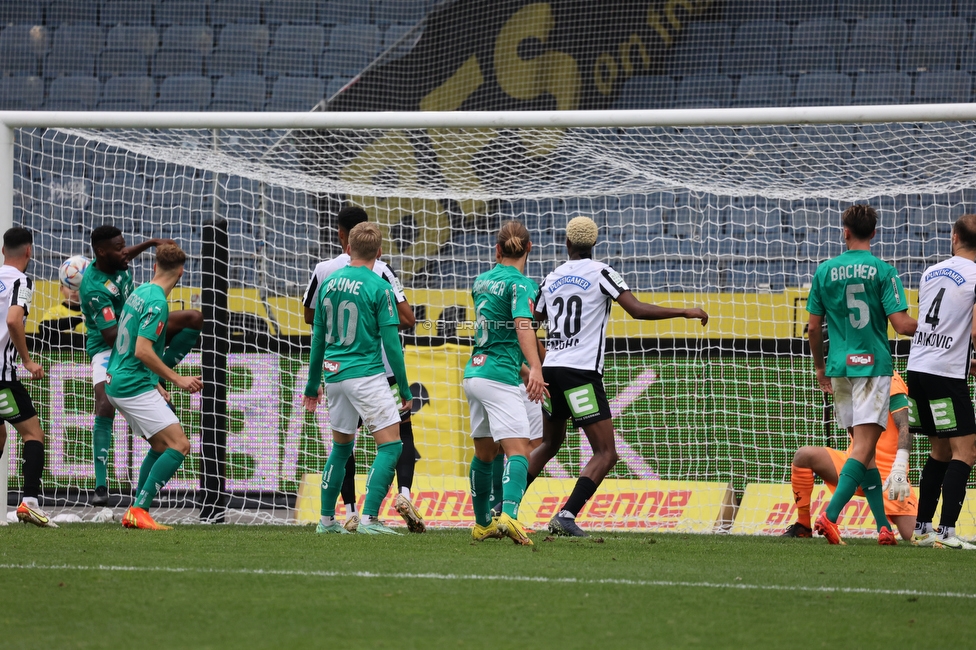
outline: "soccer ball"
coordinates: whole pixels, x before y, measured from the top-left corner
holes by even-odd
[[[84,274],[90,262],[88,258],[80,255],[76,255],[65,260],[61,265],[59,269],[59,278],[62,285],[68,289],[74,291],[79,291]]]

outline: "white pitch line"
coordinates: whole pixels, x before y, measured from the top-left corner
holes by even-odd
[[[0,564],[0,570],[54,570],[120,572],[148,572],[223,575],[275,576],[325,578],[348,578],[459,581],[491,581],[525,583],[593,585],[611,585],[641,587],[668,587],[712,589],[752,590],[761,591],[855,594],[976,599],[976,593],[922,591],[907,589],[893,589],[792,585],[763,585],[737,582],[723,583],[658,580],[619,579],[615,578],[593,579],[565,577],[422,573],[387,573],[363,571],[312,571],[277,569],[224,569],[181,567],[149,567],[106,565],[50,565],[28,564]]]

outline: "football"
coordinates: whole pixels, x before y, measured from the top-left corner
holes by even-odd
[[[76,255],[65,260],[61,265],[59,269],[59,278],[62,285],[68,289],[75,291],[79,290],[85,272],[90,262],[88,258],[80,255]]]

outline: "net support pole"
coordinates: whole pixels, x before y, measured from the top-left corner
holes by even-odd
[[[226,392],[228,346],[228,239],[227,220],[215,219],[204,223],[202,235],[202,252],[203,264],[201,301],[205,320],[202,341],[202,395],[200,484],[202,500],[201,521],[207,523],[223,523],[227,504],[225,487],[226,469]]]
[[[13,214],[14,198],[13,194],[14,182],[14,130],[5,124],[0,124],[0,235],[13,226]],[[8,500],[8,470],[10,463],[10,456],[13,446],[10,440],[12,427],[7,427],[7,423],[0,423],[7,431],[7,439],[0,461],[0,503],[2,507],[2,525],[6,523]]]

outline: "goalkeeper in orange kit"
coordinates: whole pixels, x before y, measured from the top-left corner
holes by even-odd
[[[885,514],[904,540],[909,541],[913,535],[917,511],[917,496],[907,479],[907,451],[911,446],[911,435],[909,431],[909,406],[906,384],[898,373],[894,372],[892,377],[887,426],[877,443],[875,461],[883,482]],[[848,457],[849,450],[844,452],[827,447],[803,446],[794,454],[791,470],[791,483],[797,510],[797,521],[789,526],[782,535],[786,537],[812,537],[811,516],[810,508],[815,475],[819,476],[833,493],[842,467]],[[859,488],[856,495],[864,496]],[[898,454],[899,450],[905,450],[905,454]]]

